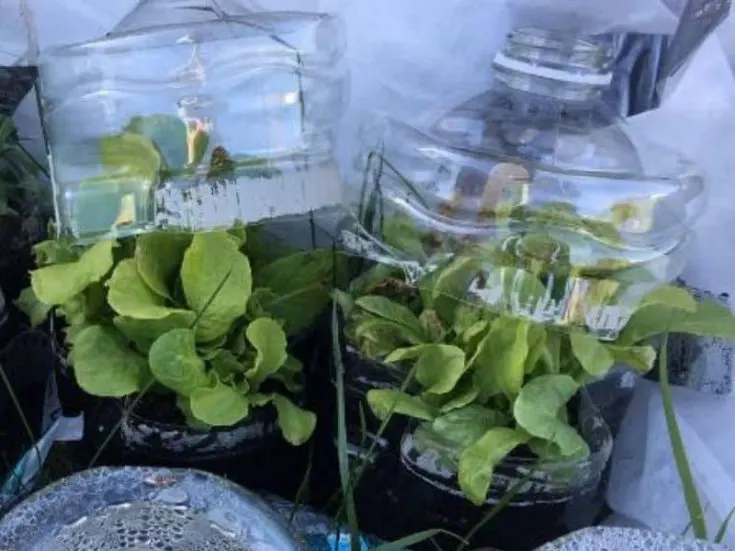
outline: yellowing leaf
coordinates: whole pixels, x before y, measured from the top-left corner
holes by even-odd
[[[237,424],[248,416],[250,404],[247,398],[235,388],[217,381],[214,387],[201,387],[194,389],[189,398],[189,404],[193,417],[209,426],[218,427],[228,427]]]
[[[277,421],[279,426],[286,441],[295,446],[299,446],[307,442],[315,430],[317,418],[314,413],[300,408],[295,405],[285,397],[278,394],[272,394],[272,400],[277,412]]]
[[[458,477],[460,487],[469,500],[478,507],[486,502],[495,466],[500,463],[517,447],[528,441],[528,436],[509,428],[498,427],[489,430],[476,442],[463,450],[460,456]]]
[[[522,387],[525,374],[525,366],[529,351],[528,342],[529,323],[525,321],[502,317],[495,320],[488,334],[481,342],[475,355],[469,363],[475,366],[474,378],[476,386],[483,400],[498,394],[504,394],[509,397],[515,397]]]
[[[367,396],[368,404],[373,412],[379,419],[384,420],[391,414],[403,415],[414,418],[430,421],[434,419],[434,412],[431,407],[417,397],[411,396],[399,390],[393,389],[374,389],[367,392]]]
[[[270,376],[278,371],[288,359],[286,335],[280,325],[275,321],[269,318],[259,318],[249,324],[246,330],[246,338],[257,351],[254,367],[247,372],[247,377],[253,386],[257,387]]]
[[[600,377],[605,375],[615,363],[615,359],[606,346],[593,336],[585,333],[573,332],[570,336],[570,342],[573,353],[586,373],[596,377]]]
[[[75,378],[82,389],[93,396],[106,397],[124,397],[140,391],[147,368],[146,358],[128,347],[122,335],[112,328],[100,326],[89,326],[74,336],[73,355],[73,363]]]
[[[148,356],[151,372],[157,381],[167,388],[183,396],[190,396],[196,389],[208,386],[209,380],[205,371],[205,363],[197,354],[194,332],[189,329],[173,329],[157,339],[151,347]]]
[[[115,245],[115,241],[105,240],[97,243],[83,253],[78,261],[44,267],[31,272],[31,283],[33,290],[40,301],[47,305],[58,306],[67,303],[93,283],[100,281],[109,272],[113,265],[113,256],[112,252]]]
[[[135,261],[138,272],[141,278],[149,288],[162,297],[171,299],[173,286],[183,260],[183,256],[192,241],[192,234],[177,232],[155,232],[140,235],[136,238]]]
[[[515,419],[519,426],[532,436],[553,442],[558,445],[561,453],[566,456],[588,455],[589,451],[588,445],[575,429],[560,419],[560,412],[577,392],[580,387],[573,378],[567,375],[543,375],[530,380],[522,389],[514,403],[513,410]]]
[[[195,330],[198,342],[214,341],[229,331],[234,320],[245,314],[248,300],[252,291],[252,276],[249,261],[238,249],[226,232],[197,233],[185,254],[181,270],[182,285],[188,306],[200,316]]]
[[[108,290],[108,303],[119,315],[137,319],[162,319],[177,311],[164,305],[165,299],[151,290],[145,283],[138,272],[135,260],[131,259],[126,259],[119,262],[107,284]]]

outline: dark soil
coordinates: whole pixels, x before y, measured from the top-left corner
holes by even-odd
[[[37,74],[37,67],[11,66],[0,66],[0,115],[11,116],[34,85]]]

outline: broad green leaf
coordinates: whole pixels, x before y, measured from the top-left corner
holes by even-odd
[[[183,396],[190,396],[196,389],[209,386],[209,381],[205,369],[205,362],[197,355],[194,331],[188,329],[174,329],[159,337],[151,346],[148,357],[151,372],[157,381],[167,388]]]
[[[589,453],[588,445],[575,429],[559,419],[559,412],[579,390],[579,386],[573,378],[567,375],[543,375],[533,379],[524,386],[514,403],[513,410],[515,420],[521,428],[531,435],[540,438],[551,441],[558,445],[561,453],[565,456],[575,456]]]
[[[387,363],[396,363],[418,359],[426,350],[431,348],[432,345],[428,344],[423,344],[415,346],[396,349],[387,356],[384,361]]]
[[[386,217],[383,221],[382,235],[385,243],[412,259],[422,261],[426,259],[426,255],[422,241],[422,232],[410,218],[403,216]]]
[[[316,426],[316,415],[312,412],[299,408],[284,396],[277,394],[272,394],[272,401],[277,411],[277,421],[279,426],[286,441],[295,446],[299,446],[305,443],[311,438]]]
[[[475,366],[474,374],[476,387],[482,400],[498,394],[503,394],[511,398],[516,396],[521,389],[525,374],[526,361],[529,353],[528,340],[529,322],[505,317],[495,319],[487,336],[483,339],[470,363]]]
[[[712,300],[706,300],[698,303],[695,312],[688,312],[681,309],[655,304],[644,307],[635,312],[615,344],[626,346],[638,344],[663,333],[683,333],[701,336],[708,336],[731,340],[735,338],[735,318],[732,314],[729,307]]]
[[[107,283],[108,291],[108,303],[117,314],[130,318],[146,320],[153,319],[161,319],[179,311],[165,306],[165,299],[149,288],[143,280],[137,269],[135,259],[126,259],[119,262]]]
[[[445,268],[440,271],[434,282],[432,293],[432,299],[435,301],[443,295],[463,299],[467,296],[467,293],[471,283],[478,275],[482,266],[477,258],[463,256],[454,260]]]
[[[82,254],[78,261],[44,267],[31,272],[31,285],[38,299],[45,304],[53,306],[62,305],[68,302],[81,293],[90,285],[103,279],[113,266],[113,250],[116,242],[108,240],[98,242]]]
[[[515,311],[518,307],[522,309],[533,310],[539,302],[542,302],[546,294],[546,289],[536,276],[525,270],[506,266],[497,268],[491,271],[488,277],[487,288],[500,290],[501,294],[496,304],[501,308]]]
[[[368,404],[373,412],[380,420],[386,420],[390,414],[404,415],[413,418],[429,421],[434,419],[435,414],[431,407],[429,406],[419,398],[407,394],[396,389],[374,389],[367,392],[367,396]]]
[[[546,329],[542,324],[533,323],[529,325],[528,338],[528,344],[529,350],[525,365],[525,370],[526,374],[533,373],[546,349],[547,339],[547,333]]]
[[[452,328],[457,335],[463,335],[471,329],[481,323],[488,323],[481,319],[481,309],[475,306],[470,306],[466,304],[460,304],[454,311],[452,320]]]
[[[440,344],[433,344],[426,347],[416,362],[415,367],[416,379],[420,382],[427,393],[440,395],[449,393],[453,390],[469,366],[466,362],[464,351],[455,346]]]
[[[393,343],[408,343],[418,345],[427,343],[423,336],[411,330],[404,326],[393,321],[380,318],[366,318],[355,324],[355,336],[360,339],[368,339],[374,342],[385,342],[389,344],[389,351],[394,348]]]
[[[697,301],[687,289],[671,285],[662,285],[644,297],[641,302],[639,307],[649,306],[658,304],[673,309],[681,310],[687,312],[695,312],[697,308]]]
[[[490,322],[482,320],[474,323],[462,333],[462,340],[466,343],[470,343],[478,337],[484,333],[487,332],[490,327]]]
[[[615,358],[608,348],[596,338],[590,334],[578,332],[572,332],[570,335],[570,342],[573,353],[586,373],[596,377],[600,377],[606,374],[615,363]]]
[[[657,355],[656,350],[651,346],[634,346],[628,347],[612,345],[606,345],[608,350],[619,364],[623,364],[642,374],[649,372],[654,366]]]
[[[470,405],[438,416],[431,424],[432,430],[461,449],[471,445],[482,437],[490,429],[507,425],[509,420],[506,415],[492,409],[478,405]]]
[[[253,295],[258,301],[262,311],[261,315],[266,315],[283,322],[287,334],[291,336],[298,335],[312,326],[316,318],[323,312],[330,302],[330,296],[327,288],[319,284],[316,284],[294,289],[288,293],[277,295],[269,289],[256,289]]]
[[[192,235],[187,233],[171,232],[156,232],[148,234],[142,234],[136,238],[135,259],[137,270],[141,278],[149,288],[162,297],[172,299],[172,290],[182,262],[184,253],[192,241]]]
[[[74,337],[73,352],[73,362],[75,378],[82,389],[93,396],[118,398],[134,394],[140,390],[147,371],[147,363],[146,358],[128,347],[123,337],[114,328],[99,326],[91,326],[85,328]]]
[[[269,318],[259,318],[249,324],[246,330],[247,339],[257,352],[254,365],[246,374],[249,381],[256,388],[270,376],[278,371],[288,359],[286,335],[280,325],[275,321]]]
[[[147,354],[155,341],[164,334],[173,329],[185,329],[190,328],[195,318],[194,312],[180,311],[175,311],[164,318],[156,319],[138,319],[122,316],[118,316],[113,319],[114,326],[130,341],[131,341],[140,352]]]
[[[215,385],[211,387],[200,387],[193,390],[189,398],[189,402],[192,414],[196,419],[212,427],[227,427],[232,426],[247,418],[250,406],[247,398],[234,388],[217,380]]]
[[[163,158],[151,139],[140,134],[127,132],[103,137],[100,142],[100,149],[103,166],[118,175],[141,178],[145,181],[151,183],[155,182],[158,174],[163,165]]]
[[[336,289],[332,291],[332,296],[339,306],[345,318],[349,318],[354,308],[354,299],[350,294],[340,290]]]
[[[166,165],[170,168],[180,168],[188,164],[187,129],[187,124],[178,117],[166,115],[151,115],[147,116],[134,116],[125,128],[126,132],[140,134],[148,138],[153,142],[165,161]]]
[[[410,334],[425,342],[426,336],[419,320],[408,308],[391,300],[381,296],[365,296],[354,301],[357,307],[378,317],[394,323],[400,326]]]
[[[547,331],[546,342],[541,353],[541,360],[545,366],[547,374],[558,374],[561,370],[561,354],[562,336],[557,332]]]
[[[256,287],[270,288],[276,295],[288,294],[298,289],[314,285],[331,286],[333,277],[334,263],[334,255],[331,250],[323,249],[318,249],[296,253],[277,260],[264,267],[255,274]]]
[[[460,457],[458,478],[460,487],[469,500],[477,506],[483,505],[487,499],[487,495],[490,487],[495,466],[500,463],[517,447],[527,442],[528,436],[515,430],[503,427],[498,427],[489,430],[477,441],[463,450]]]
[[[189,165],[198,165],[203,159],[206,151],[209,145],[210,138],[208,132],[199,124],[189,124],[187,127],[187,161]]]
[[[181,270],[182,285],[188,306],[199,315],[196,331],[197,340],[203,342],[213,341],[229,332],[234,320],[246,313],[248,300],[252,291],[252,278],[249,262],[225,232],[197,233],[185,254]]]
[[[467,406],[473,402],[478,398],[479,394],[478,390],[470,385],[467,385],[460,382],[454,390],[449,396],[449,399],[440,407],[440,413],[444,414]]]
[[[22,291],[14,303],[16,307],[28,317],[32,327],[37,327],[47,319],[52,307],[40,301],[36,295],[32,287],[28,287]]]

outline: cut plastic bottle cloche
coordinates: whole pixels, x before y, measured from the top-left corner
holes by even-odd
[[[342,237],[347,248],[374,260],[403,267],[408,281],[422,286],[433,273],[442,272],[446,281],[430,284],[445,293],[456,289],[457,298],[489,305],[497,311],[543,323],[583,328],[606,340],[615,339],[645,295],[662,283],[676,278],[684,268],[692,224],[704,207],[704,181],[695,166],[678,154],[634,137],[626,123],[600,98],[611,82],[612,50],[607,42],[586,37],[562,35],[539,29],[517,29],[510,33],[502,50],[493,58],[494,82],[490,90],[468,100],[440,105],[416,122],[390,118],[366,131],[358,179],[363,184],[356,210],[360,223],[358,231],[346,230]],[[454,262],[452,283],[440,267]]]
[[[238,221],[248,223],[306,213],[340,203],[341,191],[333,153],[333,129],[339,119],[345,94],[343,28],[338,18],[322,13],[264,11],[254,4],[242,6],[230,0],[143,0],[107,35],[90,42],[68,45],[41,53],[39,95],[52,172],[58,229],[80,242],[171,228],[194,230],[224,228]]]

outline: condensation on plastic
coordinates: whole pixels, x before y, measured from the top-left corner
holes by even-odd
[[[233,0],[143,0],[105,37],[89,42],[59,47],[43,52],[40,59],[40,103],[53,176],[59,231],[82,241],[176,227],[197,230],[230,226],[234,221],[252,222],[305,213],[340,202],[341,187],[333,155],[335,127],[345,98],[343,25],[337,17],[322,13],[255,11],[257,4],[239,5]]]
[[[461,300],[538,322],[585,328],[601,339],[614,340],[646,293],[681,274],[690,240],[689,229],[703,208],[703,180],[694,165],[669,150],[643,141],[629,132],[624,121],[600,97],[611,81],[611,43],[536,29],[516,29],[494,60],[495,80],[489,91],[467,100],[448,99],[413,119],[394,113],[365,127],[354,175],[354,211],[360,224],[342,232],[342,241],[348,252],[404,270],[407,282],[416,286],[432,285],[449,270],[462,281],[457,289],[441,289]]]

